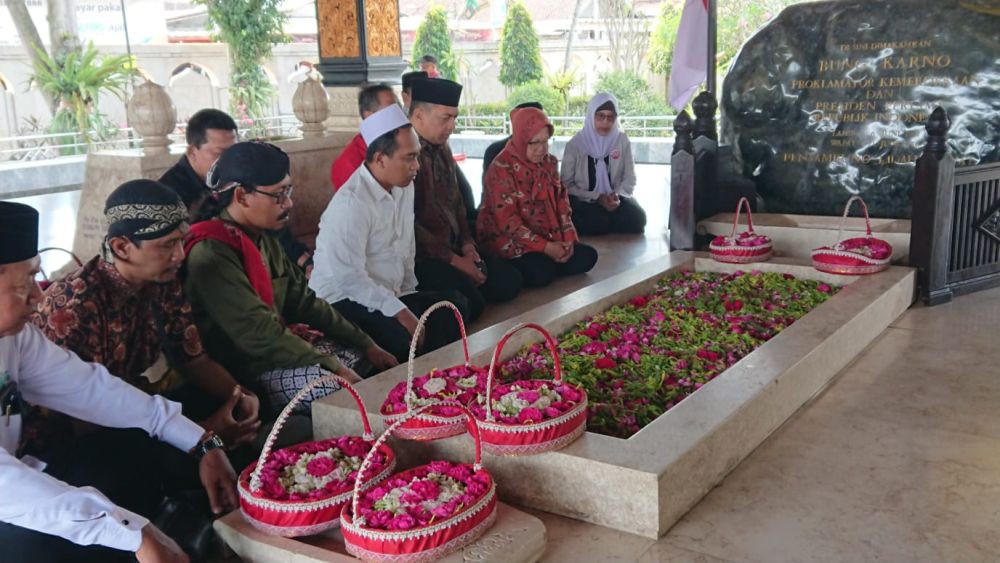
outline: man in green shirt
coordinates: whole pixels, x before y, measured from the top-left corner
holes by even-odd
[[[276,146],[260,142],[237,143],[223,154],[207,176],[213,193],[201,207],[204,214],[215,218],[193,225],[186,246],[185,288],[207,351],[233,374],[252,374],[253,381],[242,382],[269,400],[273,417],[307,382],[333,372],[355,382],[373,366],[377,372],[397,365],[396,358],[375,344],[370,337],[312,292],[302,271],[290,261],[271,232],[281,229],[287,222],[293,203],[288,156]],[[321,396],[337,386],[318,386],[315,396]]]

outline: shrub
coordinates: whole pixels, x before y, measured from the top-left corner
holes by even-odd
[[[542,104],[547,114],[556,115],[562,113],[563,101],[562,97],[557,90],[540,82],[535,81],[517,87],[508,97],[506,103],[508,110],[521,103],[530,102],[538,102]]]

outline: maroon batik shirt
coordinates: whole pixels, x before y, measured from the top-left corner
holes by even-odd
[[[167,392],[178,384],[176,373],[172,368],[184,365],[203,354],[202,343],[193,318],[191,306],[184,294],[180,280],[176,279],[164,284],[148,284],[138,289],[128,283],[114,267],[100,257],[95,257],[81,268],[61,280],[55,282],[46,290],[38,311],[32,319],[48,338],[63,348],[73,352],[86,361],[104,365],[110,373],[151,394]],[[42,449],[57,437],[64,437],[69,426],[65,416],[34,412],[26,422],[25,435],[26,451]]]

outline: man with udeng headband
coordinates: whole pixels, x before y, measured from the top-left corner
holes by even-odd
[[[469,305],[470,320],[477,318],[482,312],[487,301],[496,302],[508,301],[516,296],[522,285],[522,275],[506,260],[495,257],[484,257],[479,254],[466,214],[466,204],[458,184],[457,167],[447,141],[454,130],[462,88],[460,84],[445,79],[418,79],[413,81],[410,119],[421,141],[420,172],[414,181],[415,199],[416,273],[419,290],[457,290],[465,296]]]
[[[234,472],[222,450],[223,442],[181,414],[181,405],[147,394],[110,374],[102,365],[85,362],[47,340],[39,329],[28,322],[42,296],[34,277],[39,273],[37,210],[19,203],[0,202],[0,316],[0,404],[3,408],[0,431],[0,542],[4,563],[75,562],[113,563],[130,561],[186,563],[188,558],[178,545],[149,521],[162,499],[164,483],[158,450],[167,444],[200,458],[198,472],[216,514],[237,508]],[[63,445],[44,460],[18,454],[22,414],[29,404],[51,408],[107,429]]]
[[[257,420],[258,400],[254,394],[238,384],[232,375],[204,352],[189,303],[177,274],[184,261],[183,239],[188,230],[188,211],[180,197],[167,186],[151,180],[131,180],[114,189],[105,203],[105,218],[108,228],[101,254],[47,288],[33,323],[52,341],[88,361],[102,364],[113,374],[149,394],[161,394],[184,404],[184,414],[201,422],[203,427],[220,435],[231,447],[253,440],[260,425]],[[72,420],[59,412],[33,410],[26,422],[23,452],[37,455],[95,429]]]

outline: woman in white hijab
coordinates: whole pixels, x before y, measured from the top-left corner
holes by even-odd
[[[629,139],[618,127],[618,101],[610,93],[599,93],[590,100],[583,129],[574,136],[565,147],[561,168],[561,179],[569,194],[574,225],[580,234],[597,235],[612,233],[642,233],[646,223],[645,213],[632,197],[636,181],[633,158]]]

